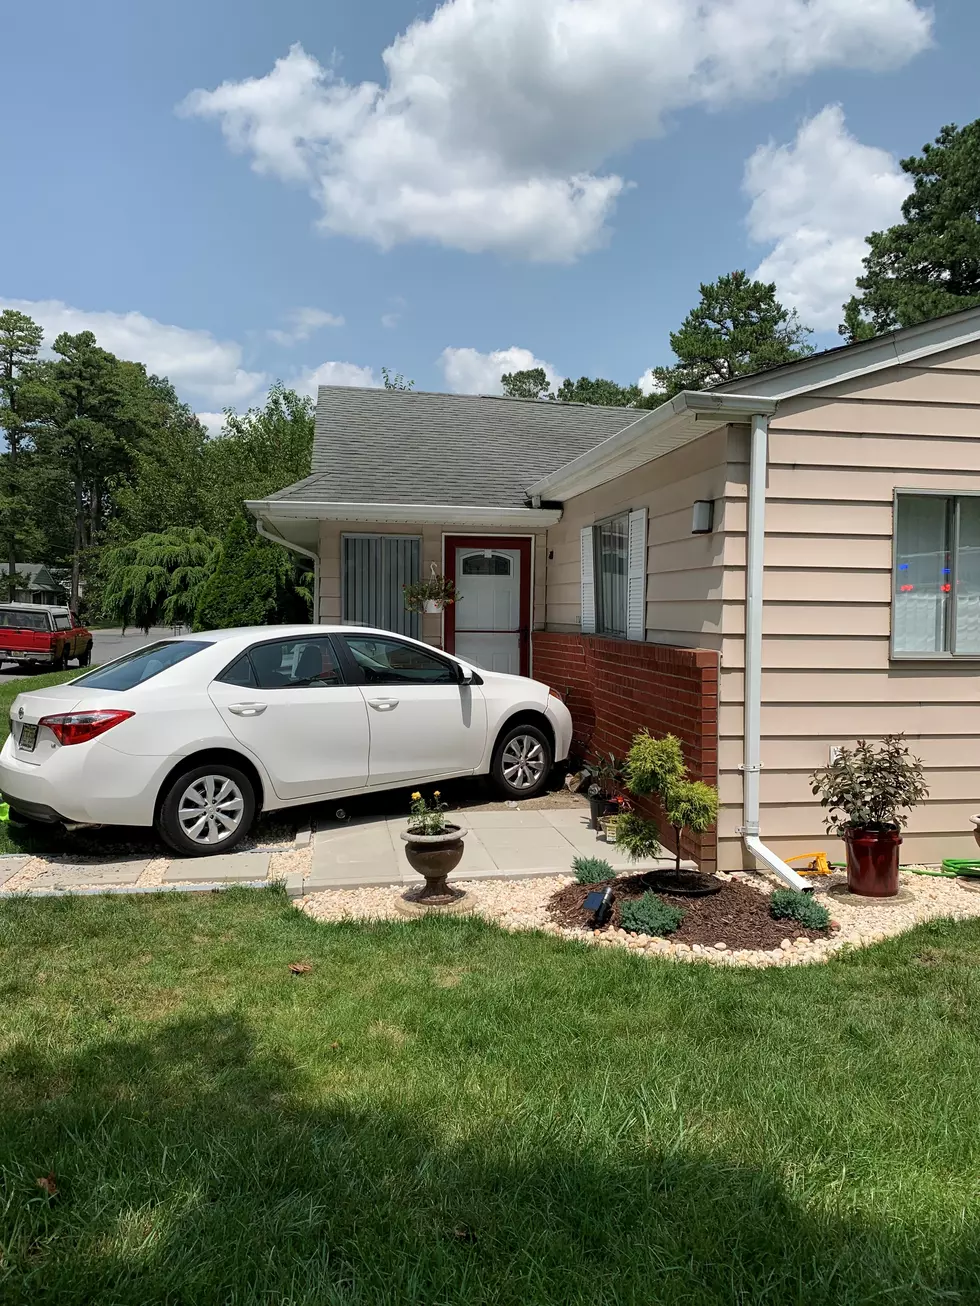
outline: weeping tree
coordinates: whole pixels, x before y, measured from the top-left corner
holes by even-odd
[[[233,519],[223,541],[213,573],[200,590],[194,616],[194,629],[207,630],[286,623],[304,623],[310,620],[311,590],[300,582],[292,555],[283,548],[258,537],[254,527],[240,515]]]
[[[145,534],[130,542],[107,547],[101,557],[102,607],[105,615],[125,626],[135,626],[146,632],[154,625],[191,625],[202,589],[214,572],[220,552],[220,541],[199,527],[176,527],[164,532]]]

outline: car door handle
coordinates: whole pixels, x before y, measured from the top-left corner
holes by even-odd
[[[386,698],[380,699],[368,700],[371,707],[380,712],[385,711],[390,711],[397,707],[399,702],[397,699]]]
[[[267,704],[259,703],[240,703],[229,705],[228,710],[233,714],[244,717],[249,717],[261,715],[266,710]]]

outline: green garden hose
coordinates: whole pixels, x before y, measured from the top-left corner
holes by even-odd
[[[942,866],[944,871],[953,875],[969,877],[980,877],[980,860],[972,859],[943,859]]]

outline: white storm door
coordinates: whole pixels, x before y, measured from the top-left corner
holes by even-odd
[[[277,796],[283,800],[312,798],[364,787],[368,779],[369,729],[366,706],[358,685],[344,683],[330,642],[322,637],[268,641],[253,647],[209,686],[209,695],[231,734],[263,764]]]
[[[520,619],[521,555],[519,550],[509,549],[456,547],[456,586],[462,597],[455,605],[455,652],[462,659],[484,669],[516,675],[520,674]]]

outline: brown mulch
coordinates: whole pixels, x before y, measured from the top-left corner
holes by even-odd
[[[736,881],[723,882],[720,891],[709,896],[694,897],[657,892],[664,901],[680,907],[687,913],[679,928],[669,938],[676,943],[713,945],[722,941],[731,949],[768,950],[778,948],[783,940],[804,937],[811,939],[826,938],[832,931],[806,929],[793,920],[775,920],[770,916],[767,896]],[[592,913],[584,911],[582,905],[587,894],[605,885],[581,885],[576,883],[554,893],[547,906],[552,919],[563,926],[588,929],[592,927]],[[611,920],[602,932],[620,926],[620,903],[641,897],[650,887],[645,875],[637,875],[608,880],[614,891],[615,899]]]

